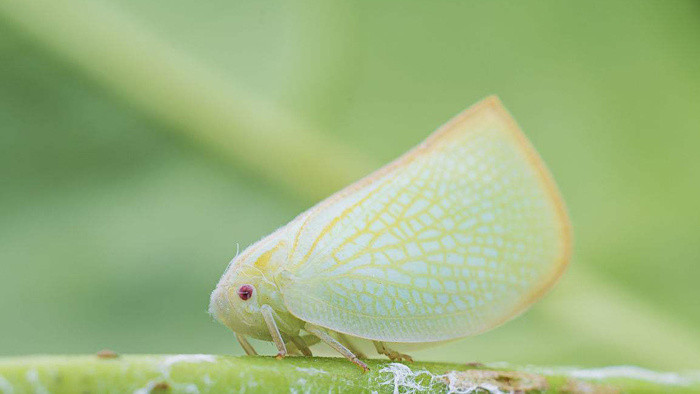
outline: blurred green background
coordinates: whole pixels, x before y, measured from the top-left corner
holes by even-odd
[[[274,230],[326,195],[408,150],[451,116],[489,94],[498,93],[550,167],[567,201],[574,225],[576,244],[572,266],[555,290],[522,317],[486,334],[413,354],[420,359],[583,365],[635,364],[660,369],[700,368],[700,158],[700,4],[696,1],[376,1],[332,2],[326,1],[42,0],[30,1],[0,2],[0,355],[44,353],[89,353],[105,348],[134,353],[242,353],[232,334],[206,314],[209,295],[234,252]]]

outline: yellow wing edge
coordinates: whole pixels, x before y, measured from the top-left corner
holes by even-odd
[[[503,105],[497,95],[490,95],[460,113],[438,128],[421,143],[398,158],[370,174],[328,197],[310,209],[310,214],[372,183],[376,180],[401,167],[415,160],[424,154],[430,152],[432,147],[453,133],[460,132],[460,126],[478,116],[483,115],[485,111],[492,110],[506,124],[509,131],[527,157],[530,164],[536,171],[551,202],[556,210],[559,220],[561,247],[560,255],[552,272],[543,282],[541,286],[537,287],[530,293],[508,314],[487,329],[492,329],[504,323],[525,311],[527,307],[539,299],[555,285],[566,269],[571,258],[573,246],[573,238],[571,225],[566,207],[553,178],[540,156],[522,131],[513,117]],[[302,219],[301,215],[293,221]]]
[[[486,329],[489,330],[499,326],[522,313],[531,305],[544,296],[558,281],[566,270],[571,259],[573,248],[573,231],[566,206],[552,175],[539,154],[519,126],[514,118],[502,103],[497,95],[491,95],[460,113],[439,128],[420,145],[416,149],[427,149],[452,133],[459,132],[461,125],[489,110],[493,110],[500,119],[505,122],[512,138],[516,140],[520,148],[525,154],[531,167],[535,169],[551,203],[555,208],[557,214],[560,231],[560,253],[550,274],[542,283],[531,292],[508,314]],[[415,153],[411,150],[408,155]]]
[[[512,312],[494,324],[492,328],[499,326],[523,312],[531,305],[544,296],[556,284],[568,267],[573,251],[573,232],[567,208],[552,175],[539,154],[527,138],[515,120],[496,95],[492,95],[481,101],[442,127],[454,127],[452,122],[456,120],[462,121],[461,117],[474,110],[478,111],[484,108],[492,108],[508,125],[508,129],[528,158],[531,166],[535,168],[551,202],[555,207],[559,221],[561,249],[557,263],[549,276],[545,279],[540,287],[535,289],[529,294],[514,308]]]

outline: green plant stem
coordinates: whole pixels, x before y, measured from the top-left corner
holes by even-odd
[[[93,356],[38,356],[0,359],[0,392],[8,393],[35,392],[69,393],[82,392],[134,392],[138,393],[161,392],[269,392],[273,390],[283,392],[406,392],[419,391],[442,392],[478,392],[477,388],[490,391],[571,392],[697,392],[700,388],[700,378],[636,369],[585,370],[540,368],[498,368],[438,363],[426,363],[394,364],[388,361],[367,360],[371,371],[363,374],[359,368],[341,358],[295,357],[280,360],[270,357],[236,357],[201,355],[129,355],[106,358]]]

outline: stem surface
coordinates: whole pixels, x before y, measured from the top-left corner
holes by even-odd
[[[593,369],[527,367],[523,368],[492,364],[491,366],[418,362],[403,364],[377,360],[365,360],[371,369],[366,374],[346,360],[338,358],[294,357],[278,360],[271,357],[238,357],[207,355],[118,355],[109,353],[97,355],[63,356],[33,356],[0,359],[0,393],[40,392],[64,393],[87,392],[132,392],[136,393],[167,392],[302,392],[463,392],[581,392],[700,392],[700,375],[655,372],[635,367],[612,367]]]

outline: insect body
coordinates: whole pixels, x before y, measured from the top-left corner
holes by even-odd
[[[314,206],[277,231],[253,245],[234,258],[211,296],[210,313],[234,331],[247,354],[256,354],[246,336],[275,342],[281,358],[291,351],[310,355],[310,337],[325,342],[362,368],[367,369],[353,345],[357,339],[373,341],[377,351],[394,359],[411,359],[388,348],[384,343],[426,343],[450,340],[487,331],[520,314],[550,288],[564,271],[570,257],[571,231],[564,204],[543,162],[496,97],[490,97],[461,113],[430,136],[425,142],[390,164]]]

